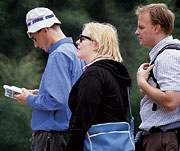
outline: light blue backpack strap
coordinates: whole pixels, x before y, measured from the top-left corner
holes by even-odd
[[[132,112],[130,102],[130,96],[129,87],[127,87],[128,98],[129,108],[130,121],[130,125],[131,133],[133,141],[134,141],[134,117],[132,116]]]

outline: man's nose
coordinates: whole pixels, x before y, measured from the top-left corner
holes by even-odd
[[[139,33],[138,28],[135,32],[135,35],[139,35]]]
[[[35,40],[34,42],[34,47],[37,48],[38,46],[37,42]]]

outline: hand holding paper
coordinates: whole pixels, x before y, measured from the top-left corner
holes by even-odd
[[[19,103],[26,104],[27,104],[27,97],[30,93],[29,90],[28,90],[24,88],[22,88],[22,92],[19,94],[17,93],[12,96],[17,99]]]
[[[3,87],[5,90],[5,96],[15,99],[13,96],[15,94],[20,94],[22,91],[22,89],[15,86],[11,86],[5,85]]]
[[[30,93],[34,92],[32,93],[38,93],[38,91],[36,90],[30,90],[33,92],[31,92],[28,90],[24,88],[22,88],[22,89],[15,86],[11,86],[5,85],[3,87],[5,90],[5,96],[15,99],[19,100],[17,101],[23,104],[27,104],[27,97]]]

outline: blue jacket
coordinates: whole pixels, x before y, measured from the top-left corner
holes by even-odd
[[[31,126],[33,130],[41,130],[48,131],[52,130],[63,131],[68,129],[71,113],[68,106],[68,97],[71,89],[73,85],[82,73],[84,69],[82,69],[85,64],[84,61],[80,60],[76,55],[77,50],[73,43],[72,38],[65,38],[58,41],[50,47],[49,51],[49,55],[46,67],[40,83],[39,91],[38,95],[34,95],[30,94],[27,98],[27,104],[34,108],[32,116]]]

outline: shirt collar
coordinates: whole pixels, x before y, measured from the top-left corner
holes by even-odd
[[[63,44],[66,43],[73,43],[73,41],[71,37],[66,37],[68,38],[64,38],[54,43],[49,49],[49,54],[51,54],[54,50],[58,49],[56,48]]]
[[[85,66],[83,68],[84,71],[91,65],[96,62],[100,60],[107,59],[111,59],[109,58],[101,57],[96,59],[92,62],[91,62]]]

